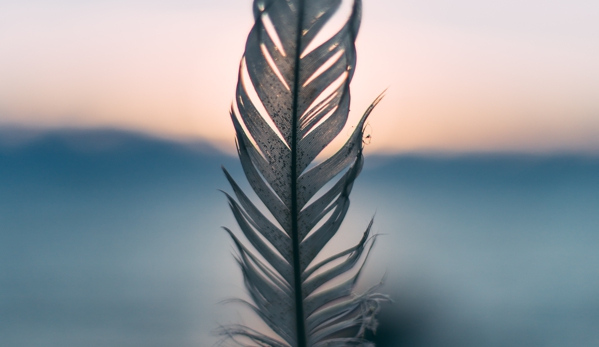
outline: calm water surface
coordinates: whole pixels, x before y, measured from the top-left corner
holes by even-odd
[[[254,320],[242,307],[220,303],[230,297],[245,297],[240,273],[233,260],[233,246],[220,226],[236,226],[219,189],[230,190],[219,168],[225,164],[241,182],[245,182],[235,158],[220,155],[206,146],[193,148],[117,132],[64,132],[46,134],[28,143],[0,147],[0,346],[78,346],[210,346],[219,340],[210,333],[221,324]],[[599,346],[599,172],[599,158],[569,155],[527,156],[502,155],[442,157],[423,156],[368,157],[362,174],[355,184],[350,212],[333,249],[356,242],[372,215],[376,214],[374,231],[381,233],[359,288],[377,283],[386,273],[385,290],[395,302],[383,309],[377,340],[379,346],[530,346]]]

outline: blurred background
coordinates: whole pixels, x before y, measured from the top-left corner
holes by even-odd
[[[244,41],[252,24],[250,0],[194,1],[4,1],[0,0],[0,346],[211,346],[219,340],[211,333],[222,324],[255,320],[244,309],[221,301],[246,295],[230,241],[220,226],[236,226],[220,189],[230,190],[219,168],[224,164],[240,182],[246,183],[234,153],[233,133],[228,115]],[[379,239],[358,289],[364,290],[387,274],[383,289],[395,302],[383,308],[375,340],[378,346],[599,346],[599,213],[599,54],[599,3],[591,1],[453,1],[367,1],[358,46],[359,61],[353,84],[352,114],[343,138],[373,98],[389,86],[387,96],[372,115],[364,170],[354,186],[350,211],[336,242],[339,246],[357,242],[373,214]]]

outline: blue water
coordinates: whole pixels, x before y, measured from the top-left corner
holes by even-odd
[[[210,346],[219,340],[211,332],[223,323],[255,321],[241,306],[220,303],[227,298],[245,296],[241,276],[232,256],[234,249],[220,226],[236,226],[219,189],[230,190],[219,168],[223,164],[243,183],[243,177],[236,160],[221,154],[204,145],[191,147],[115,131],[63,131],[43,134],[27,143],[0,146],[0,346],[111,346]],[[359,289],[364,289],[386,275],[385,290],[395,301],[383,309],[376,338],[379,346],[599,346],[599,180],[599,158],[576,155],[529,156],[500,154],[445,157],[421,156],[369,157],[352,193],[352,205],[335,247],[355,243],[372,215],[376,213],[374,230],[380,234]]]

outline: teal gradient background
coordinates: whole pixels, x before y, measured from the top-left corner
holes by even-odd
[[[240,305],[221,303],[228,298],[246,297],[241,274],[233,259],[234,247],[221,225],[238,231],[220,189],[230,190],[219,168],[222,163],[247,188],[236,158],[224,155],[203,143],[187,146],[134,134],[106,130],[100,131],[62,131],[43,134],[26,144],[0,147],[0,346],[50,346],[210,346],[219,339],[210,333],[221,324],[236,322],[256,323],[256,319]],[[595,156],[571,155],[495,155],[425,156],[367,156],[364,170],[354,186],[349,214],[329,251],[355,243],[375,213],[374,231],[381,234],[359,284],[359,292],[387,277],[382,289],[395,300],[380,313],[379,346],[593,346],[599,341],[598,258],[599,159]]]

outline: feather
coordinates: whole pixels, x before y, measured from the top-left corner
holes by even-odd
[[[342,0],[255,0],[253,6],[255,23],[248,37],[240,67],[235,102],[230,114],[235,129],[238,154],[248,182],[266,209],[257,206],[242,190],[230,174],[223,168],[235,196],[225,193],[231,209],[241,231],[253,249],[248,248],[231,230],[225,228],[234,240],[238,253],[237,261],[242,271],[246,288],[252,301],[246,303],[277,335],[272,336],[241,325],[224,326],[219,333],[241,344],[278,347],[371,346],[363,337],[365,330],[376,328],[375,315],[381,302],[388,298],[371,290],[357,296],[353,291],[374,240],[370,235],[372,220],[357,245],[315,264],[314,260],[339,229],[349,208],[349,195],[363,164],[363,133],[366,120],[381,97],[377,98],[363,115],[346,143],[332,156],[318,164],[313,163],[318,154],[341,132],[347,121],[350,102],[350,82],[354,74],[356,61],[355,41],[361,18],[361,0],[353,0],[351,14],[340,30],[311,51],[305,50],[341,6]],[[341,275],[350,276],[344,281],[338,281]],[[258,97],[249,97],[252,89]]]

